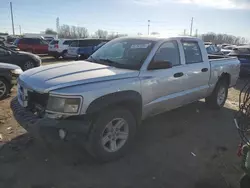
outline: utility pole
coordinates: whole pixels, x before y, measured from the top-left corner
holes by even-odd
[[[12,4],[12,2],[10,2],[11,16],[12,21],[12,25],[13,35],[15,35],[14,23],[13,18]]]
[[[148,20],[148,36],[150,32],[150,20]]]
[[[184,36],[186,36],[186,29],[184,29]]]
[[[21,36],[21,25],[19,25],[19,30]]]
[[[191,23],[190,32],[190,36],[192,36],[193,26],[193,18],[192,16]]]

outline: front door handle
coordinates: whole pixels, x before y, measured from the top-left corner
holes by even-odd
[[[204,68],[200,70],[203,72],[207,72],[208,70],[208,68]]]
[[[174,76],[174,77],[178,78],[176,77],[181,77],[185,74],[182,72],[177,72],[179,73],[175,73]]]

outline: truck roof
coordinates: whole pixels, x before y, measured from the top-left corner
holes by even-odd
[[[202,40],[200,39],[195,37],[183,36],[168,37],[148,36],[137,36],[135,37],[123,37],[121,38],[136,39],[142,39],[154,41],[159,41],[168,39],[179,40],[184,39],[184,40],[186,39],[191,40],[189,39],[196,40]]]

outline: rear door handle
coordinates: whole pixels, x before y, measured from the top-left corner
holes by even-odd
[[[204,68],[200,70],[203,72],[207,72],[208,70],[208,68]]]
[[[178,78],[176,77],[181,77],[185,74],[182,72],[177,72],[179,73],[175,73],[174,76],[174,77]]]

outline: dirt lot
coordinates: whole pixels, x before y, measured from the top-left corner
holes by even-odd
[[[13,117],[9,107],[9,103],[11,99],[15,94],[15,89],[11,97],[0,102],[0,135],[1,143],[6,143],[0,150],[0,188],[95,188],[120,188],[124,187],[129,188],[135,187],[154,188],[237,188],[239,179],[242,173],[239,164],[240,160],[236,155],[237,146],[239,139],[233,123],[233,114],[237,108],[238,89],[242,86],[243,81],[239,81],[237,87],[230,89],[229,99],[225,107],[219,111],[214,111],[207,109],[205,104],[201,101],[158,116],[145,121],[139,129],[134,145],[130,153],[120,160],[104,164],[98,164],[79,146],[68,143],[58,145],[56,149],[52,150],[43,147],[39,144],[23,129],[17,124]]]

